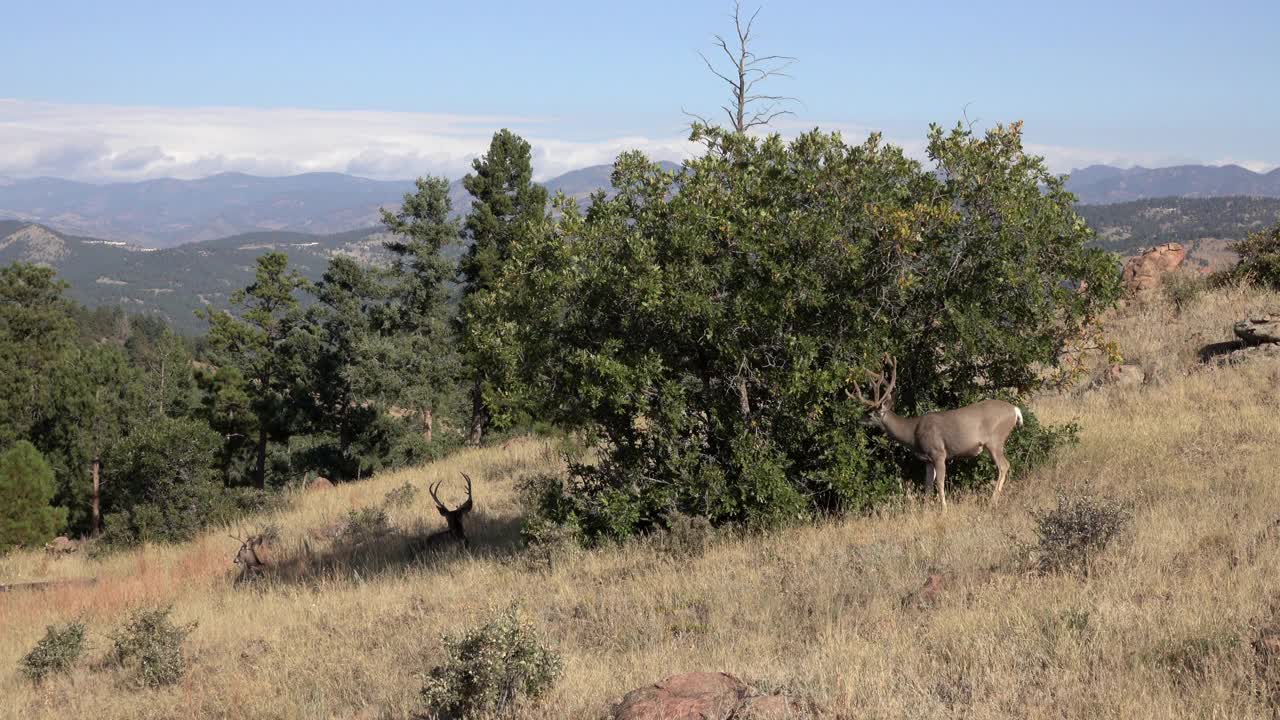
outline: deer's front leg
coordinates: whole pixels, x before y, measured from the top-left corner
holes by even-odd
[[[931,463],[936,480],[939,499],[944,510],[946,509],[945,477],[946,475],[946,455],[933,455]]]
[[[936,473],[932,461],[925,461],[925,481],[924,496],[926,500],[934,495],[935,489]]]

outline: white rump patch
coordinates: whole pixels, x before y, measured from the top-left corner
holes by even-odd
[[[1018,427],[1022,427],[1024,423],[1023,416],[1021,409],[1015,406],[1014,408],[1016,419],[1016,423]]]

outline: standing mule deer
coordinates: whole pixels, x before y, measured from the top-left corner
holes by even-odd
[[[954,457],[975,457],[985,449],[991,456],[997,466],[997,478],[991,500],[993,504],[997,502],[1009,470],[1009,463],[1004,454],[1004,444],[1014,428],[1023,425],[1022,411],[1015,406],[1002,400],[988,399],[954,410],[931,412],[915,418],[902,417],[893,413],[893,395],[896,382],[896,361],[886,353],[883,361],[889,367],[890,377],[886,380],[883,373],[866,372],[872,380],[871,399],[866,398],[857,383],[853,383],[853,392],[845,391],[850,399],[857,399],[871,410],[864,424],[882,429],[894,440],[910,449],[917,457],[926,462],[926,495],[932,495],[936,480],[937,491],[944,510],[946,506],[945,482],[947,459]]]
[[[450,509],[437,497],[437,492],[443,481],[439,481],[433,485],[429,486],[429,492],[435,503],[438,511],[446,520],[447,528],[432,534],[423,539],[418,546],[417,550],[424,550],[442,547],[449,544],[456,543],[467,549],[470,545],[463,526],[463,517],[473,509],[472,480],[466,473],[461,473],[466,482],[467,499],[455,509]]]

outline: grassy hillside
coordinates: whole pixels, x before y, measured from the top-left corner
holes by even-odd
[[[1279,565],[1280,365],[1265,362],[1214,371],[1194,368],[1197,347],[1230,337],[1230,323],[1253,309],[1280,306],[1280,296],[1235,288],[1208,295],[1179,315],[1160,305],[1133,305],[1108,328],[1128,357],[1147,371],[1147,385],[1042,396],[1029,404],[1046,421],[1082,423],[1081,443],[1038,472],[1006,488],[1004,503],[992,509],[981,495],[960,495],[947,512],[915,500],[882,512],[763,535],[722,539],[700,556],[658,552],[647,544],[573,554],[547,565],[518,548],[522,479],[560,466],[554,448],[533,438],[457,454],[442,462],[296,498],[293,508],[258,523],[276,523],[296,554],[306,540],[316,553],[259,586],[234,586],[230,561],[238,543],[219,531],[179,547],[154,547],[97,561],[79,555],[55,560],[33,551],[0,557],[0,581],[97,576],[97,586],[0,594],[0,718],[234,718],[408,718],[425,673],[440,657],[440,633],[466,628],[515,600],[565,658],[565,674],[545,705],[521,716],[598,719],[621,693],[679,671],[718,670],[814,699],[829,717],[920,718],[1271,717],[1251,643],[1260,627],[1278,623],[1274,574]],[[310,537],[356,508],[379,505],[388,491],[408,481],[420,489],[440,478],[453,498],[463,469],[475,478],[476,511],[471,518],[472,552],[406,566],[396,536],[364,555]],[[1058,493],[1102,495],[1131,505],[1133,528],[1103,554],[1090,577],[1029,572],[1020,546],[1033,538],[1031,511],[1052,506]],[[177,687],[157,691],[131,691],[111,672],[90,669],[107,648],[105,637],[131,607],[172,602],[176,620],[200,623],[188,640],[191,670]],[[34,688],[16,673],[16,664],[51,622],[87,621],[94,646],[72,675]],[[394,524],[408,533],[443,525],[423,491],[412,506],[391,513]],[[930,608],[903,602],[933,572],[948,574],[947,589]]]

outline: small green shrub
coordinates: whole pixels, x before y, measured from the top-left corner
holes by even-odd
[[[445,662],[431,670],[421,693],[426,717],[435,720],[460,720],[468,718],[503,716],[510,713],[524,699],[536,699],[552,687],[562,671],[562,661],[556,653],[543,645],[540,637],[532,627],[520,619],[516,608],[512,607],[492,620],[457,637],[447,636],[443,639],[446,655]]]
[[[1032,511],[1037,541],[1029,550],[1040,573],[1079,572],[1088,576],[1097,555],[1128,528],[1132,519],[1132,512],[1125,504],[1110,499],[1085,496],[1070,497],[1059,495],[1056,507],[1045,511]]]
[[[379,538],[389,533],[391,529],[390,520],[385,509],[376,507],[368,507],[358,510],[352,510],[348,512],[348,516],[342,532],[342,537],[349,542],[358,543]]]
[[[85,627],[83,623],[76,622],[60,627],[48,625],[45,635],[28,654],[23,657],[19,666],[21,673],[37,685],[53,673],[67,673],[85,649]]]
[[[653,540],[660,551],[677,558],[689,558],[702,556],[714,541],[717,531],[706,517],[689,515],[673,511],[666,516],[664,526],[653,533]]]
[[[417,487],[406,481],[404,484],[389,491],[385,496],[383,500],[383,506],[389,508],[402,508],[410,506],[415,500],[419,492]]]
[[[195,623],[182,626],[175,625],[169,617],[173,607],[169,607],[140,609],[134,612],[125,623],[112,634],[113,646],[112,658],[121,667],[131,671],[137,683],[144,687],[159,687],[176,683],[186,671],[182,648],[185,639],[195,627]]]
[[[1162,280],[1161,289],[1163,297],[1173,306],[1176,313],[1180,314],[1196,302],[1207,288],[1208,284],[1204,278],[1192,272],[1182,270],[1165,275]]]

